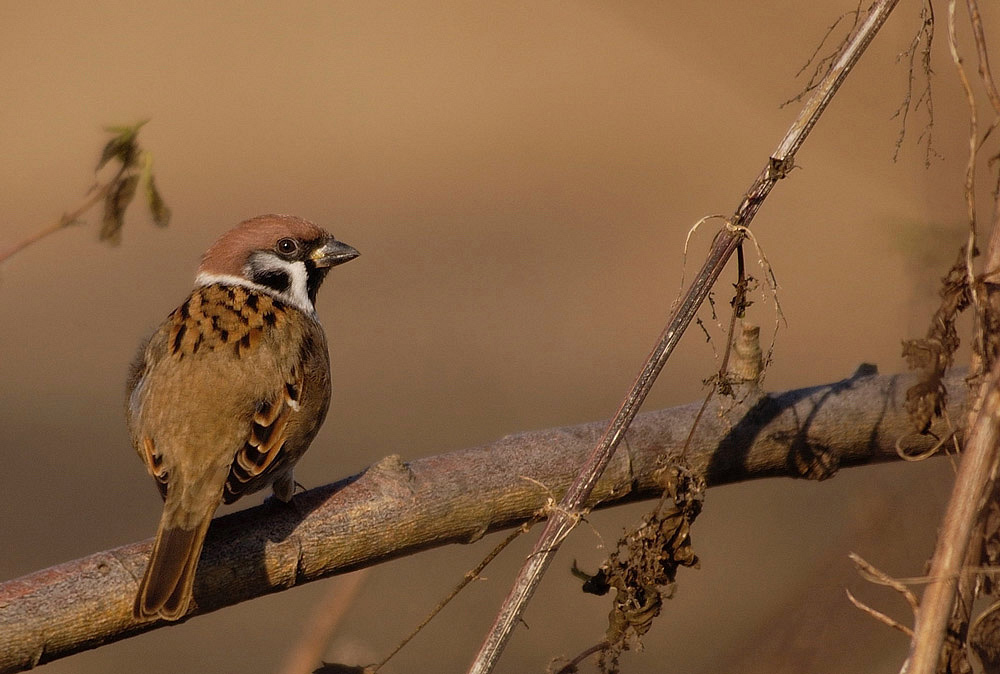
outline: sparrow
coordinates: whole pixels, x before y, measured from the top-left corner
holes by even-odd
[[[245,221],[221,236],[203,256],[192,293],[143,343],[131,367],[127,384],[126,417],[133,446],[158,487],[164,504],[155,542],[133,606],[134,618],[176,620],[186,615],[192,596],[193,582],[207,530],[218,506],[270,486],[278,500],[289,502],[294,490],[293,468],[316,435],[326,416],[332,390],[327,342],[314,305],[320,285],[331,268],[358,257],[358,251],[309,221],[286,215],[264,215]]]

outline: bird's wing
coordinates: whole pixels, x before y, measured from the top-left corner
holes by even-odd
[[[249,434],[243,445],[236,453],[224,488],[223,501],[231,503],[243,495],[258,489],[291,465],[297,457],[289,456],[285,449],[289,434],[289,422],[293,414],[300,410],[299,397],[304,385],[302,368],[296,367],[287,376],[283,386],[274,399],[259,402],[253,417]]]

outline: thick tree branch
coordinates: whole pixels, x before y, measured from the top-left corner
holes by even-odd
[[[576,468],[600,436],[607,422],[515,434],[483,446],[404,463],[397,455],[388,457],[356,476],[297,495],[289,505],[271,502],[217,519],[212,525],[199,568],[190,617],[315,580],[444,544],[474,542],[487,532],[521,523],[543,506],[550,494],[539,483],[559,497],[574,479]],[[839,468],[898,459],[896,442],[903,437],[906,449],[919,452],[933,444],[929,438],[913,435],[904,407],[905,390],[917,380],[913,375],[858,376],[832,384],[763,396],[750,395],[740,404],[717,396],[703,416],[686,454],[693,468],[713,486],[764,477],[830,478]],[[131,605],[152,542],[148,540],[99,553],[0,584],[0,672],[14,672],[165,625],[161,622],[138,624],[132,619]],[[680,451],[701,402],[637,415],[620,450],[595,488],[587,505],[604,507],[660,495],[654,472]],[[967,388],[958,373],[948,380],[951,418],[960,418]]]

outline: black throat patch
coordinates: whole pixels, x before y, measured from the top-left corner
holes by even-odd
[[[329,267],[317,267],[311,259],[304,260],[307,274],[307,293],[311,303],[315,306],[318,291],[326,275],[330,269]]]

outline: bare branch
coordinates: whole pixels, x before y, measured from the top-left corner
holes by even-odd
[[[78,222],[80,217],[96,204],[104,200],[112,186],[113,180],[109,182],[93,186],[87,196],[72,210],[64,214],[57,220],[23,239],[0,250],[0,263],[4,262],[29,246],[54,233]]]

